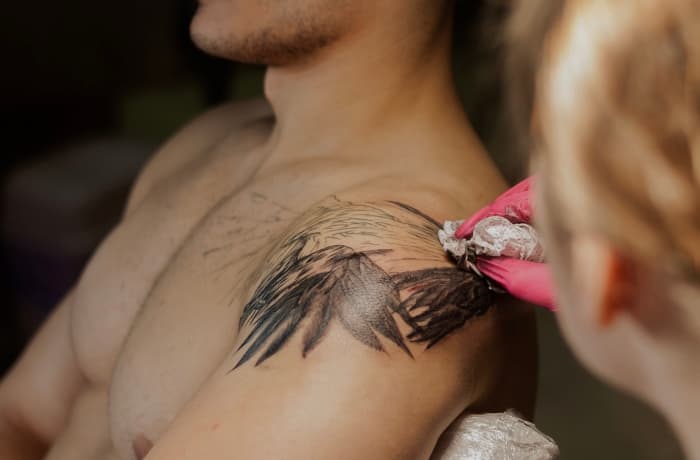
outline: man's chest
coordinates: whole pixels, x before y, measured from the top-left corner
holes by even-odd
[[[273,197],[277,188],[261,182],[217,197],[189,197],[184,194],[172,193],[165,199],[145,203],[112,234],[97,253],[76,290],[73,318],[73,331],[76,353],[83,371],[92,383],[110,388],[109,414],[113,440],[120,451],[125,452],[137,436],[144,435],[150,439],[157,438],[210,373],[224,361],[235,340],[244,297],[275,241],[297,214],[292,208]]]

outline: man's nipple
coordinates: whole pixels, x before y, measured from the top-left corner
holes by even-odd
[[[132,445],[134,454],[137,460],[143,460],[153,447],[153,443],[149,440],[143,435],[138,435],[133,441]]]

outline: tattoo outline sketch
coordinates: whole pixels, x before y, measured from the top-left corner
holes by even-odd
[[[273,250],[261,281],[249,302],[244,307],[238,328],[248,330],[236,352],[242,354],[232,371],[256,357],[255,366],[260,365],[279,351],[297,333],[303,333],[302,356],[306,357],[323,339],[332,323],[338,324],[356,340],[375,350],[386,352],[382,339],[393,344],[404,353],[413,357],[406,343],[423,344],[429,349],[463,326],[471,319],[485,314],[493,304],[492,294],[484,280],[449,263],[437,242],[438,223],[415,208],[399,202],[365,203],[350,203],[334,198],[301,217],[292,227],[291,236]],[[427,267],[418,270],[400,271],[407,261]],[[397,319],[404,323],[410,332],[402,334]]]

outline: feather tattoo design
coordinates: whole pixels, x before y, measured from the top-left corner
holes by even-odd
[[[258,285],[251,299],[244,307],[239,327],[247,332],[236,352],[242,352],[234,370],[254,359],[255,367],[266,361],[284,347],[295,334],[302,333],[302,356],[307,357],[322,341],[332,323],[336,323],[362,344],[380,352],[386,352],[382,339],[412,357],[407,342],[433,347],[450,334],[460,329],[471,319],[485,314],[493,303],[492,294],[483,280],[454,266],[445,266],[444,257],[436,239],[438,224],[424,214],[405,204],[393,202],[378,204],[352,204],[335,199],[330,205],[320,207],[297,224],[297,229],[275,252],[274,262]],[[393,272],[387,268],[405,260],[433,262],[436,267],[404,272]],[[404,338],[397,320],[401,321],[411,330]]]

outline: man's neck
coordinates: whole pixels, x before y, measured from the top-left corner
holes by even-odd
[[[265,91],[276,115],[276,126],[270,142],[273,149],[286,159],[315,158],[330,155],[338,156],[346,152],[356,156],[364,153],[353,147],[362,142],[363,147],[406,133],[416,133],[421,126],[425,132],[427,119],[447,128],[466,121],[456,94],[451,74],[450,55],[451,29],[445,25],[435,37],[402,37],[380,29],[371,29],[344,37],[305,63],[268,69],[265,81]]]

